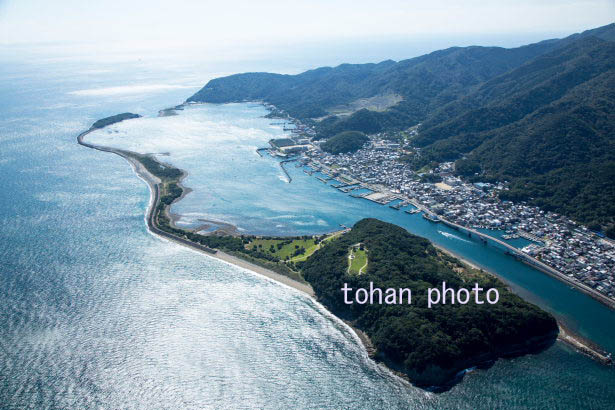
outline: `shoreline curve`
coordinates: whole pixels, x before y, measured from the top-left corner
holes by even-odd
[[[357,339],[362,345],[369,357],[373,359],[375,350],[368,336],[363,332],[336,316],[319,303],[311,285],[297,281],[291,278],[227,253],[198,244],[159,229],[155,224],[154,211],[160,202],[160,186],[161,180],[149,172],[137,158],[138,153],[90,143],[84,141],[84,137],[99,128],[91,128],[77,135],[77,141],[80,145],[96,150],[115,154],[125,159],[131,166],[136,175],[148,185],[150,193],[150,198],[145,215],[146,224],[150,233],[222,261],[247,270],[290,287],[303,293],[349,328]],[[590,342],[578,336],[567,327],[565,332],[560,332],[557,339],[578,351],[604,364],[610,363],[610,356]],[[443,251],[455,257],[471,267],[480,268],[466,259],[461,257],[445,248],[438,247]],[[397,372],[384,365],[388,371],[407,382],[405,378],[400,376]],[[381,365],[379,361],[374,361],[377,365]],[[564,327],[558,322],[560,329]],[[493,272],[488,272],[496,276]]]

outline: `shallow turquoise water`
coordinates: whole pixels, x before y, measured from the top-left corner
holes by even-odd
[[[149,200],[147,188],[121,158],[77,146],[74,136],[97,118],[129,110],[152,116],[161,108],[181,102],[193,90],[183,87],[156,93],[122,94],[67,94],[71,91],[141,82],[183,82],[179,72],[153,71],[140,67],[102,67],[112,71],[95,75],[100,68],[63,65],[0,66],[0,171],[3,190],[0,199],[0,298],[0,408],[175,408],[252,409],[256,408],[383,409],[611,408],[615,401],[614,372],[558,343],[539,355],[499,361],[489,370],[473,372],[449,392],[435,395],[402,383],[369,360],[351,332],[312,301],[297,292],[253,274],[149,235],[142,216]],[[195,219],[203,216],[232,222],[247,231],[304,233],[330,230],[368,216],[395,222],[505,276],[520,293],[556,313],[611,350],[615,350],[614,317],[606,308],[544,275],[514,261],[501,252],[413,216],[343,194],[290,165],[293,183],[286,184],[274,159],[261,158],[245,146],[279,132],[257,117],[259,107],[237,105],[211,108],[208,118],[219,125],[219,117],[238,128],[196,156],[167,157],[192,172],[185,184],[196,189],[174,209]],[[251,130],[246,137],[237,135],[242,127]],[[224,137],[225,125],[213,134]],[[195,120],[196,130],[204,126]]]

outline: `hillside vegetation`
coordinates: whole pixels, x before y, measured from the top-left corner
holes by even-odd
[[[369,139],[364,133],[356,131],[344,131],[330,138],[321,144],[322,149],[333,154],[354,152],[360,149],[363,145],[369,141]]]
[[[123,121],[129,119],[139,118],[142,116],[140,115],[126,112],[108,117],[98,120],[92,124],[91,129],[98,129],[103,128],[109,125]]]
[[[511,180],[511,190],[502,194],[503,199],[524,200],[549,210],[565,214],[596,229],[613,224],[615,215],[615,137],[615,43],[591,37],[581,39],[565,47],[546,54],[525,65],[485,83],[470,95],[446,106],[424,123],[414,143],[424,148],[416,166],[434,162],[457,160],[457,173],[479,180]]]
[[[412,381],[420,385],[440,385],[450,380],[459,371],[482,361],[496,358],[511,352],[524,353],[533,347],[549,345],[557,333],[557,325],[553,317],[508,291],[502,282],[492,276],[467,268],[457,260],[442,253],[432,246],[428,240],[413,235],[400,227],[374,219],[363,219],[355,224],[351,231],[315,252],[302,266],[303,276],[312,286],[321,302],[339,316],[350,321],[369,335],[377,350],[377,357],[392,367],[407,374]],[[494,305],[469,303],[464,305],[439,305],[428,308],[426,303],[427,287],[441,287],[444,280],[449,288],[470,287],[477,283],[484,289],[495,287],[500,291],[500,301]],[[345,282],[352,288],[369,288],[370,281],[377,288],[410,288],[412,292],[412,304],[345,304],[341,290]],[[359,274],[348,269],[348,250],[358,242],[368,250],[369,265]]]

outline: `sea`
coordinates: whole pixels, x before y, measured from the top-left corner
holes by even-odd
[[[446,392],[436,393],[411,386],[371,360],[353,332],[312,299],[297,291],[246,270],[196,252],[148,233],[144,219],[150,191],[122,158],[78,145],[75,137],[99,118],[127,111],[144,115],[91,134],[85,140],[151,154],[188,172],[184,184],[193,191],[172,207],[180,225],[231,224],[244,234],[299,235],[330,232],[369,216],[399,225],[502,277],[516,293],[556,315],[561,322],[610,351],[615,351],[615,313],[589,297],[507,255],[504,251],[422,218],[340,192],[291,162],[285,165],[292,179],[290,183],[276,158],[256,153],[269,139],[287,135],[282,126],[264,117],[265,107],[254,103],[189,106],[175,116],[158,117],[158,111],[181,103],[211,78],[221,74],[253,68],[241,63],[219,65],[134,61],[10,58],[0,68],[0,409],[557,409],[612,409],[615,405],[615,368],[603,366],[559,341],[539,354],[499,360],[489,368],[469,370],[462,381]]]

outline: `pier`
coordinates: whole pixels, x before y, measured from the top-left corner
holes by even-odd
[[[261,152],[262,151],[268,151],[268,148],[257,148],[256,150],[257,154],[261,157],[263,157],[263,156]]]
[[[288,180],[288,184],[292,182],[292,178],[284,166],[285,162],[286,163],[292,162],[297,160],[297,158],[294,158],[285,160],[279,162],[279,164],[281,168],[285,174]]]
[[[518,232],[517,230],[517,235],[519,235],[521,237],[534,242],[543,242],[541,238],[539,238],[536,236],[524,231],[520,230]]]
[[[330,185],[333,187],[337,189],[342,192],[347,193],[353,190],[355,190],[361,188],[360,184],[354,183],[350,184],[340,183],[342,184],[334,185]]]
[[[440,220],[437,215],[428,212],[424,212],[423,214],[423,218],[431,222],[437,223],[441,221]]]
[[[357,189],[361,189],[361,186],[357,184],[353,185],[348,185],[338,188],[336,188],[342,192],[347,193]]]

